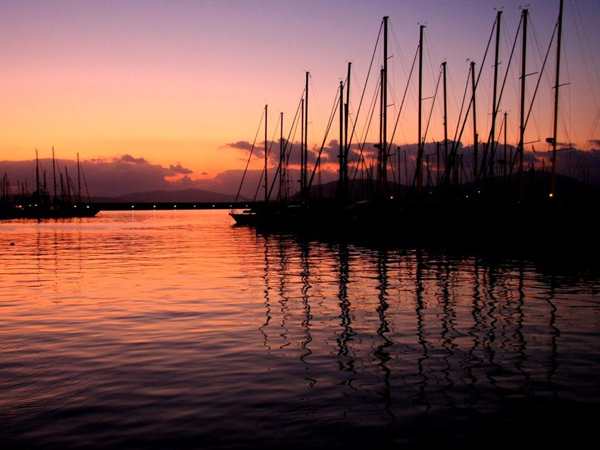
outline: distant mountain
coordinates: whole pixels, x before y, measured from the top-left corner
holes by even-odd
[[[127,202],[144,203],[150,203],[154,202],[161,203],[177,202],[181,203],[206,202],[233,202],[236,200],[234,195],[224,194],[191,188],[190,189],[171,191],[164,191],[160,190],[144,192],[131,193],[112,198],[93,198],[92,201],[106,203],[123,203]],[[239,197],[238,201],[246,201],[247,199]]]

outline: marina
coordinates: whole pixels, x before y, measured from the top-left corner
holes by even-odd
[[[494,43],[492,118],[487,141],[481,141],[477,127],[476,96],[481,71],[477,72],[475,62],[471,62],[467,86],[472,92],[463,99],[464,114],[457,125],[454,139],[449,139],[448,120],[446,113],[446,63],[442,62],[436,93],[443,79],[443,139],[437,142],[435,153],[426,154],[427,132],[433,109],[427,114],[423,107],[424,24],[419,27],[419,42],[411,73],[416,67],[418,90],[418,143],[416,153],[402,159],[400,145],[394,144],[394,133],[388,134],[388,128],[395,130],[402,117],[402,107],[395,117],[388,117],[390,80],[388,76],[388,15],[383,18],[373,57],[380,51],[382,64],[373,103],[378,102],[379,111],[373,106],[369,118],[378,118],[379,142],[354,142],[362,98],[350,125],[350,92],[352,63],[348,63],[347,78],[340,82],[327,128],[329,134],[339,117],[339,127],[337,180],[324,186],[313,181],[322,178],[321,160],[324,148],[308,150],[310,73],[306,72],[305,88],[291,130],[302,129],[299,147],[292,145],[293,140],[284,137],[282,112],[279,121],[280,129],[279,149],[268,138],[268,105],[265,105],[261,122],[264,126],[264,165],[252,208],[231,211],[231,217],[240,225],[247,225],[267,230],[291,230],[303,233],[325,232],[331,235],[350,234],[357,236],[377,235],[388,240],[409,239],[464,242],[478,238],[481,246],[491,242],[521,246],[539,245],[540,240],[554,246],[562,240],[556,236],[583,237],[574,247],[581,247],[587,242],[597,248],[592,223],[600,205],[599,187],[557,173],[558,153],[568,149],[558,134],[563,1],[560,1],[556,25],[542,67],[546,70],[546,62],[551,49],[555,51],[553,133],[545,142],[551,146],[549,165],[525,163],[525,146],[535,144],[524,140],[534,103],[543,71],[529,74],[527,64],[529,11],[524,7],[513,48],[521,44],[519,118],[519,141],[508,153],[506,113],[499,129],[500,105],[513,55],[511,51],[503,81],[499,68],[500,37],[502,10],[498,10],[485,53],[491,52]],[[300,159],[298,189],[290,178],[288,164],[289,159]],[[467,122],[472,122],[473,146],[467,150],[462,143]],[[526,78],[532,75],[538,76],[537,85],[528,99]],[[260,143],[255,139],[238,192],[242,190],[250,160]],[[311,167],[309,161],[311,153],[316,158]],[[332,137],[328,134],[323,138],[323,144]],[[292,158],[292,151],[300,154]],[[468,158],[469,166],[462,164]]]
[[[574,71],[569,56],[588,38],[573,22],[592,24],[589,5],[559,0],[545,4],[495,8],[485,17],[480,2],[449,8],[447,2],[347,2],[342,10],[332,3],[257,2],[86,2],[0,6],[8,46],[0,46],[6,64],[2,104],[3,177],[0,191],[0,448],[5,450],[137,449],[268,450],[427,449],[590,446],[600,412],[600,241],[597,228],[600,205],[600,140],[593,137],[600,120],[598,72],[582,51]],[[51,158],[22,159],[34,144],[55,141],[77,160]],[[333,102],[315,85],[326,74]],[[261,115],[253,142],[249,118],[254,110]],[[462,57],[466,49],[483,51],[476,60]],[[428,34],[444,41],[442,57]],[[418,15],[432,16],[432,23],[411,21]],[[590,120],[593,130],[583,138],[581,132]],[[585,74],[593,90],[581,90]]]

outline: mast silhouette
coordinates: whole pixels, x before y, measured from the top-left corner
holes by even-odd
[[[522,201],[524,193],[524,144],[525,122],[525,99],[526,61],[527,37],[528,9],[523,9],[523,28],[522,51],[521,82],[520,115],[520,135],[518,148],[519,156],[519,167],[518,171],[519,177],[519,197]]]
[[[307,199],[308,195],[307,189],[308,185],[308,151],[307,147],[308,137],[308,117],[309,95],[309,73],[307,70],[305,77],[305,92],[303,104],[303,142],[301,146],[301,200],[304,201]]]
[[[285,157],[284,152],[283,124],[284,116],[283,112],[280,112],[280,136],[279,173],[279,191],[278,200],[282,201],[284,197],[284,180],[285,176],[284,169],[284,161]]]
[[[377,182],[378,193],[381,198],[385,198],[387,193],[387,155],[388,151],[387,140],[387,80],[388,40],[388,16],[383,16],[383,29],[384,33],[383,46],[383,66],[381,70],[381,89],[380,106],[381,112],[379,149]]]
[[[56,170],[56,164],[54,147],[52,147],[52,154],[53,174],[53,178],[54,196],[54,200],[56,203],[57,199],[57,189]]]
[[[266,204],[268,201],[268,179],[267,175],[268,165],[268,144],[267,127],[268,105],[265,105],[265,141],[264,150],[265,154],[264,159],[264,200]]]
[[[473,121],[473,140],[473,151],[474,157],[473,172],[474,182],[476,182],[478,178],[478,140],[477,125],[476,102],[476,89],[475,66],[475,62],[471,61],[470,66],[471,64],[472,90],[472,99],[473,113],[472,117]]]
[[[561,51],[562,29],[563,5],[563,0],[560,0],[558,23],[557,48],[556,76],[555,87],[554,112],[553,132],[552,141],[552,171],[551,184],[550,197],[555,196],[556,180],[557,152],[557,136],[558,118],[559,98],[560,76],[560,65]]]
[[[494,166],[493,168],[496,145],[495,144],[496,123],[498,110],[498,74],[500,39],[500,34],[502,11],[498,11],[496,25],[496,37],[495,58],[494,69],[493,104],[492,119],[489,144],[491,146],[489,150],[489,174],[492,178],[494,175]]]
[[[446,175],[449,171],[449,167],[448,138],[447,113],[447,64],[445,61],[442,63],[443,77],[443,117],[444,139],[444,162],[445,168],[444,172]]]
[[[418,94],[418,151],[416,168],[417,172],[417,193],[418,195],[422,194],[423,188],[423,156],[424,150],[422,136],[422,76],[423,54],[423,31],[426,26],[422,25],[420,27],[419,52],[419,71]]]
[[[338,155],[339,163],[339,172],[338,185],[337,189],[339,198],[343,201],[345,199],[344,186],[345,149],[344,140],[344,118],[345,114],[344,107],[344,82],[340,80],[340,93],[339,106],[340,110],[339,115],[339,134],[340,132],[339,141],[339,151]]]

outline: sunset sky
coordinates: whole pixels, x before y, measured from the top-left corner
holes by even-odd
[[[305,71],[311,72],[311,145],[320,145],[339,83],[346,75],[348,60],[353,63],[351,110],[356,112],[383,15],[390,16],[390,83],[391,87],[390,112],[398,108],[418,42],[419,24],[425,24],[425,49],[424,98],[433,96],[441,62],[448,62],[450,127],[453,136],[471,60],[480,65],[496,16],[496,8],[503,8],[501,66],[504,72],[520,18],[522,0],[440,1],[427,0],[323,1],[94,0],[0,0],[0,161],[33,160],[36,148],[44,158],[50,156],[53,145],[61,158],[111,161],[125,155],[167,168],[180,166],[192,178],[212,178],[227,170],[244,168],[246,153],[227,144],[254,140],[265,103],[269,105],[269,137],[276,139],[275,126],[280,112],[284,113],[284,123],[290,123],[303,91]],[[600,2],[565,0],[563,70],[561,142],[574,142],[580,149],[600,148],[588,142],[600,139],[599,116]],[[558,16],[559,1],[530,1],[530,27],[529,74],[539,70]],[[529,141],[542,140],[538,148],[546,149],[545,138],[551,135],[551,99],[555,57],[552,49],[528,131]],[[509,113],[509,141],[515,144],[518,137],[518,76],[520,68],[520,39],[501,110]],[[485,63],[478,98],[480,135],[486,136],[490,124],[492,50]],[[413,80],[396,143],[400,145],[416,143],[416,84]],[[441,116],[435,109],[427,141],[441,140]],[[467,130],[462,139],[465,145],[473,144],[472,132]],[[533,91],[537,77],[528,77],[528,95]],[[371,102],[373,89],[368,88],[365,102]],[[382,65],[379,54],[374,61],[377,69]],[[336,131],[326,141],[337,139]]]

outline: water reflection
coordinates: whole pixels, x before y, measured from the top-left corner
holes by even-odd
[[[0,310],[0,420],[0,445],[9,442],[15,448],[45,448],[88,447],[92,441],[102,448],[141,448],[154,439],[158,448],[315,448],[398,447],[413,443],[448,446],[453,442],[489,443],[489,435],[523,444],[522,435],[552,443],[558,434],[581,437],[594,428],[600,402],[599,371],[600,278],[596,272],[550,270],[524,258],[507,259],[335,241],[302,239],[288,234],[258,234],[252,229],[230,227],[226,214],[189,212],[114,213],[86,222],[8,225],[0,231]]]
[[[281,305],[279,315],[282,343],[271,348],[299,347],[298,362],[311,366],[309,386],[324,384],[328,392],[320,394],[325,398],[345,399],[343,417],[351,415],[354,404],[346,400],[354,396],[360,400],[364,420],[373,420],[381,426],[398,427],[407,416],[448,411],[477,411],[503,415],[511,404],[531,401],[542,392],[543,397],[556,398],[564,388],[553,381],[562,359],[570,359],[568,354],[559,355],[561,309],[556,303],[557,277],[546,278],[524,260],[496,261],[478,257],[428,253],[424,250],[406,251],[401,249],[360,247],[346,242],[307,241],[286,235],[263,235],[267,264],[265,270],[273,270],[280,283],[279,289],[265,289],[276,297],[270,300]],[[302,317],[298,324],[301,333],[294,333],[290,303],[295,298],[300,300]],[[584,319],[583,328],[595,326]],[[324,344],[331,341],[333,335],[334,348]],[[586,386],[596,394],[598,388]]]

